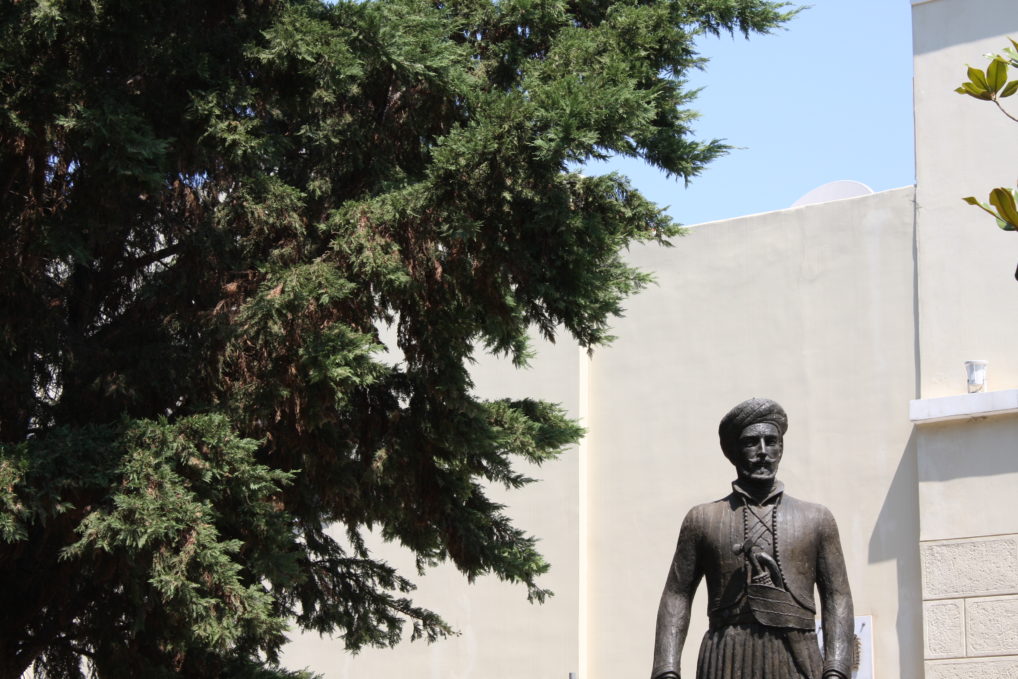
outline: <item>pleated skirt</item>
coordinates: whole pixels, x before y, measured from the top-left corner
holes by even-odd
[[[708,630],[701,643],[696,674],[697,679],[822,679],[823,663],[815,633],[811,631],[768,628],[758,624],[742,624],[726,626]]]

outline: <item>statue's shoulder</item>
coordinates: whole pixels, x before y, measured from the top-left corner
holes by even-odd
[[[786,511],[790,511],[808,520],[819,523],[829,523],[834,524],[834,518],[832,512],[823,504],[806,501],[791,496],[786,493],[783,496],[781,502]]]
[[[732,493],[724,497],[713,501],[696,505],[687,512],[686,519],[687,522],[699,523],[715,520],[721,515],[731,512],[738,504],[736,493]]]

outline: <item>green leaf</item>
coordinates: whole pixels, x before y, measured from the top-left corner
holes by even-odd
[[[986,79],[990,90],[995,93],[1001,89],[1007,83],[1007,65],[1003,60],[993,59],[986,70]]]
[[[982,90],[989,90],[989,85],[983,71],[974,67],[968,67],[967,73],[971,81]]]
[[[998,216],[1012,228],[1002,227],[1006,230],[1018,230],[1018,207],[1016,204],[1014,193],[1010,190],[1003,188],[996,188],[991,191],[989,198],[990,204],[997,208]]]
[[[982,100],[991,100],[993,95],[986,89],[978,86],[978,85],[971,82],[966,82],[962,84],[961,88],[964,93]]]
[[[985,212],[990,215],[996,220],[999,227],[1005,230],[1011,230],[1006,222],[1001,219],[996,211],[988,203],[984,203],[979,201],[973,197],[967,197],[962,199],[970,205],[978,207]]]
[[[1015,80],[1008,83],[1003,89],[998,96],[1002,98],[1007,97],[1013,96],[1017,90],[1018,92],[1018,80]]]

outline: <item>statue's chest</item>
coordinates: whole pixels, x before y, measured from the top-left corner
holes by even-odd
[[[727,506],[710,518],[702,541],[705,572],[718,569],[722,572],[730,572],[741,568],[750,553],[762,553],[781,563],[786,552],[792,551],[799,555],[811,551],[809,536],[799,529],[792,511],[779,503],[760,506],[747,506],[743,505]]]

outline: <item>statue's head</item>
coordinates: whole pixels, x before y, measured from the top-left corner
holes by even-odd
[[[788,427],[788,418],[783,408],[776,402],[768,399],[752,398],[737,405],[722,418],[719,428],[720,443],[725,455],[735,466],[740,480],[752,483],[767,483],[774,480],[783,450],[783,436]]]

